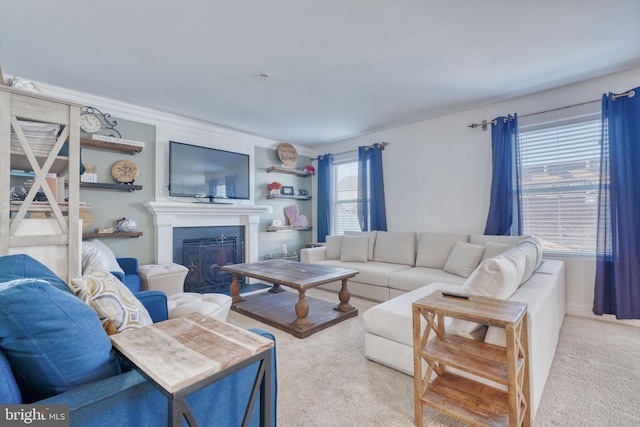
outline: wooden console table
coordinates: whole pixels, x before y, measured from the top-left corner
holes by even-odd
[[[428,406],[473,426],[530,426],[529,394],[530,390],[526,304],[485,297],[474,296],[464,299],[442,295],[439,290],[413,303],[414,381],[415,422],[418,427],[423,425],[422,405]],[[445,316],[500,327],[506,330],[506,348],[446,333],[444,323]],[[449,368],[454,368],[505,386],[507,390],[487,385],[452,372]],[[423,375],[423,360],[428,366]],[[437,335],[430,340],[430,335],[432,331]],[[436,377],[430,380],[435,371]]]
[[[182,426],[184,418],[190,426],[198,426],[185,400],[186,396],[252,364],[261,362],[253,387],[242,425],[248,426],[258,391],[260,391],[260,412],[261,416],[260,425],[271,426],[271,350],[274,345],[273,341],[244,329],[195,313],[185,316],[172,319],[110,336],[114,348],[133,364],[138,371],[169,399],[168,424],[172,426]],[[211,396],[212,399],[225,398],[220,396]]]

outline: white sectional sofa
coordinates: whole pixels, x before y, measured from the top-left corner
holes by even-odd
[[[413,376],[413,345],[411,303],[439,289],[487,295],[526,303],[528,308],[528,329],[530,349],[531,408],[533,417],[537,409],[553,359],[565,313],[565,274],[563,261],[543,259],[538,239],[519,236],[493,236],[453,233],[375,232],[349,232],[342,236],[328,236],[325,247],[310,248],[301,250],[301,261],[358,270],[359,274],[347,284],[352,295],[380,302],[363,314],[365,338],[365,353],[367,358]],[[504,331],[486,327],[475,329],[461,322],[451,322],[450,327],[460,333],[498,345],[505,345]],[[331,283],[322,288],[338,292],[340,283]]]

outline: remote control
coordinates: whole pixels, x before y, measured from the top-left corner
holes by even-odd
[[[442,295],[452,297],[464,299],[469,299],[469,295],[455,292],[447,291],[442,291]]]

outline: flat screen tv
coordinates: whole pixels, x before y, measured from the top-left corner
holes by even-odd
[[[212,203],[224,201],[224,199],[250,199],[250,186],[249,155],[217,149],[178,142],[170,141],[169,170],[169,196],[186,197],[192,197],[200,200],[207,199]]]

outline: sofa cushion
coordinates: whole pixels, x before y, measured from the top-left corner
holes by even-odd
[[[327,260],[339,260],[341,255],[341,249],[343,236],[327,236],[326,239],[325,251],[325,255]]]
[[[441,269],[418,267],[405,269],[391,274],[389,278],[389,287],[400,291],[409,292],[434,282],[440,282],[456,284],[459,288],[465,282],[465,278],[457,275],[446,272]]]
[[[368,246],[368,260],[370,261],[374,259],[374,250],[376,243],[377,235],[378,231],[369,231],[365,232],[359,231],[345,231],[344,236],[365,236],[369,239]]]
[[[490,241],[484,243],[484,252],[481,261],[501,254],[512,247],[513,245],[502,243],[498,243]]]
[[[377,262],[382,262],[406,265],[411,266],[415,266],[416,246],[416,232],[392,232],[378,231],[376,241],[373,260]]]
[[[330,267],[343,268],[356,270],[360,273],[353,278],[349,279],[349,283],[354,282],[365,283],[372,286],[385,287],[389,287],[389,277],[399,271],[411,268],[405,265],[376,262],[344,262],[337,260],[320,261],[318,264]]]
[[[493,235],[471,234],[469,238],[468,242],[473,244],[484,245],[485,243],[490,241],[496,243],[507,244],[513,246],[530,236],[515,236]]]
[[[427,232],[421,232],[418,237],[418,246],[415,266],[433,268],[443,269],[454,246],[458,241],[467,243],[470,237],[466,234],[455,234]]]
[[[122,274],[125,274],[117,261],[115,255],[108,246],[96,239],[85,241],[82,244],[82,268],[83,272],[90,267],[94,267],[108,271],[118,272]]]
[[[518,243],[515,247],[516,248],[524,253],[525,257],[525,267],[520,284],[522,284],[527,281],[538,268],[542,261],[542,246],[539,238],[532,236]]]
[[[461,242],[456,242],[448,258],[443,270],[449,273],[455,274],[462,277],[468,277],[477,267],[484,252],[484,248],[482,246]]]
[[[475,295],[486,296],[501,299],[508,299],[516,290],[520,284],[525,270],[526,258],[524,252],[515,247],[500,255],[483,261],[467,280],[462,287],[462,292],[471,295]],[[481,325],[480,324],[459,319],[455,319],[452,323],[452,331],[461,335],[469,337],[477,338],[474,333]]]
[[[108,271],[90,267],[81,278],[72,279],[70,286],[76,295],[92,307],[96,312],[105,329],[109,334],[150,325],[153,323],[149,314],[144,306],[123,283]]]
[[[111,352],[111,343],[93,309],[69,292],[61,290],[42,279],[26,278],[0,283],[0,346],[11,366],[25,403],[36,401],[65,391],[74,386],[118,374],[120,369],[115,357]]]
[[[368,262],[368,245],[369,239],[365,236],[344,236],[342,240],[340,260],[350,262]]]
[[[432,283],[374,306],[363,313],[363,329],[366,334],[372,334],[384,337],[392,341],[398,342],[408,346],[413,346],[413,336],[412,303],[439,290],[444,290],[456,292],[460,292],[460,285],[445,283]],[[447,324],[452,320],[445,318]]]

